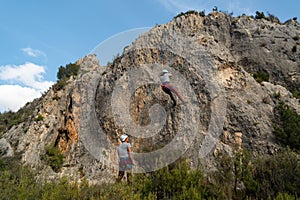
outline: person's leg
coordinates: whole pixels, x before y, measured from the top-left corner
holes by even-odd
[[[183,103],[184,101],[182,95],[181,95],[177,89],[178,88],[173,87],[173,90],[172,90],[179,98]]]
[[[172,100],[173,102],[173,103],[174,108],[177,104],[175,99],[171,91],[168,87],[164,87],[164,85],[162,88],[164,92],[168,94]]]
[[[132,184],[132,173],[129,171],[125,172],[127,173],[127,182],[128,184]]]
[[[117,182],[120,182],[122,179],[125,173],[124,171],[119,171],[118,175]]]

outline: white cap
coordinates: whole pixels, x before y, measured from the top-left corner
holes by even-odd
[[[124,134],[120,136],[120,139],[123,143],[126,139],[127,138],[129,137],[125,134]]]
[[[169,72],[165,69],[161,71],[163,72],[161,73],[167,73]]]

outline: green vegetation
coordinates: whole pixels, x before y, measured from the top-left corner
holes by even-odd
[[[292,91],[293,97],[294,97],[298,99],[300,99],[300,89],[295,89]],[[300,84],[299,85],[300,87]],[[298,88],[299,88],[299,87],[298,86]]]
[[[60,152],[58,148],[57,149],[53,143],[45,148],[46,152],[44,156],[43,154],[42,160],[54,170],[52,171],[58,172],[60,172],[59,171],[63,165],[63,163],[64,155]]]
[[[300,36],[298,35],[297,35],[293,37],[293,40],[297,41],[300,40]]]
[[[300,196],[300,190],[299,192],[300,184],[300,167],[299,162],[300,160],[296,153],[289,150],[281,153],[276,154],[273,156],[265,156],[260,158],[255,161],[253,174],[254,178],[259,184],[259,191],[256,195],[261,199],[265,197],[264,194],[268,194],[268,196],[274,197],[280,193],[286,193],[291,195]]]
[[[255,19],[264,19],[272,22],[279,23],[280,23],[280,22],[279,18],[272,14],[268,13],[268,16],[265,16],[264,12],[262,12],[256,11]]]
[[[182,12],[175,16],[174,19],[178,18],[179,17],[188,15],[193,14],[199,15],[197,14],[199,14],[198,11],[192,10],[190,10],[186,12]],[[203,14],[202,12],[201,14]]]
[[[204,17],[205,17],[205,10],[199,12],[199,16]]]
[[[58,80],[60,80],[64,78],[70,78],[72,76],[76,76],[78,73],[80,66],[76,64],[72,63],[70,63],[65,66],[67,67],[60,66],[58,71],[57,76]]]
[[[9,111],[2,113],[0,113],[0,136],[1,138],[1,134],[8,130],[15,125],[17,125],[31,118],[32,115],[34,110],[34,103],[29,104],[29,103],[22,108],[21,108],[16,112]]]
[[[264,13],[265,12],[262,12],[256,11],[255,19],[266,19],[266,17]]]
[[[274,98],[279,99],[280,99],[281,95],[281,93],[279,92],[275,92],[273,95]]]
[[[44,117],[40,114],[35,118],[34,117],[34,121],[38,122],[39,121],[43,121]]]
[[[265,82],[269,81],[269,75],[266,73],[260,70],[256,72],[253,74],[254,79],[259,83],[264,82],[262,81],[267,81]]]
[[[276,138],[281,144],[285,146],[289,146],[291,148],[296,150],[300,150],[300,115],[298,115],[296,111],[291,108],[287,105],[282,102],[280,102],[276,107],[275,109],[279,115],[278,123],[275,125],[274,129],[274,133],[276,137]]]
[[[64,77],[66,78],[63,78],[57,81],[57,83],[52,86],[54,91],[58,91],[64,88],[67,84],[68,78]]]
[[[77,76],[79,71],[80,67],[79,65],[72,63],[70,63],[65,66],[67,67],[60,66],[58,72],[57,71],[57,76],[58,80],[56,84],[53,85],[53,89],[57,91],[63,89],[67,82],[71,76]]]
[[[80,182],[74,181],[64,178],[60,180],[41,183],[37,183],[34,178],[35,172],[26,167],[19,165],[19,162],[10,158],[0,160],[0,186],[1,194],[0,199],[41,199],[45,200],[50,199],[93,199],[97,200],[108,199],[190,199],[297,199],[300,195],[300,172],[299,159],[294,152],[289,150],[282,153],[278,153],[272,156],[261,156],[251,161],[250,153],[245,152],[236,154],[233,158],[221,153],[218,157],[217,170],[205,176],[200,168],[191,170],[185,161],[178,162],[155,172],[143,174],[135,174],[132,185],[127,185],[125,181],[120,183],[111,183],[95,185],[89,185],[85,179]]]

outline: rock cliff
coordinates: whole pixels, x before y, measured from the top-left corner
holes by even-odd
[[[119,142],[118,137],[124,133],[129,134],[134,149],[136,162],[135,172],[152,171],[171,163],[181,157],[185,157],[193,167],[200,163],[207,169],[213,168],[215,154],[221,150],[229,154],[247,148],[254,156],[260,154],[271,154],[280,149],[273,132],[275,118],[274,109],[280,99],[300,113],[300,100],[293,97],[292,92],[299,91],[300,79],[300,53],[299,48],[300,24],[294,20],[289,20],[283,24],[264,19],[257,19],[247,16],[233,17],[221,12],[214,12],[206,16],[200,16],[197,12],[178,16],[166,24],[156,26],[125,48],[123,54],[115,59],[113,63],[106,66],[99,65],[96,55],[88,55],[76,62],[81,67],[78,76],[71,78],[63,89],[59,90],[52,88],[38,100],[34,101],[35,105],[34,116],[3,134],[0,140],[1,147],[0,156],[13,156],[20,153],[22,163],[39,170],[39,179],[54,179],[66,175],[76,179],[85,177],[92,182],[112,181],[118,170],[118,159],[116,148]],[[163,69],[168,69],[173,75],[171,80],[187,101],[173,108],[171,99],[160,89],[159,76]],[[64,155],[63,167],[58,171],[53,170],[43,159],[46,147],[52,144]],[[270,81],[258,83],[252,75],[260,71],[268,75]],[[43,120],[31,120],[41,115]]]

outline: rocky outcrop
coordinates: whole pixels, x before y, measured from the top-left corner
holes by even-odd
[[[280,148],[273,135],[274,109],[280,99],[300,113],[299,99],[294,98],[291,92],[299,89],[299,44],[300,24],[293,20],[283,24],[271,22],[264,19],[257,20],[247,16],[233,17],[217,11],[203,17],[196,13],[179,16],[169,23],[155,27],[148,32],[142,35],[108,66],[99,66],[96,55],[89,55],[77,61],[80,66],[79,76],[70,79],[66,87],[58,91],[53,88],[40,98],[31,119],[14,127],[2,136],[0,155],[13,156],[14,152],[22,154],[22,162],[40,170],[39,179],[59,178],[64,175],[77,179],[85,177],[92,182],[113,181],[118,169],[118,159],[116,148],[119,142],[118,137],[124,133],[129,134],[134,148],[136,163],[134,170],[140,172],[155,170],[172,162],[181,157],[187,158],[192,166],[196,166],[199,160],[206,169],[213,168],[215,154],[219,151],[226,151],[229,155],[246,147],[253,155],[262,154],[272,154]],[[159,76],[162,69],[167,69],[174,74],[172,81],[184,97],[186,102],[173,108],[171,99],[160,89]],[[59,172],[55,172],[42,159],[46,152],[45,148],[53,144],[64,156],[64,163]],[[258,83],[252,75],[259,71],[269,74],[269,82]],[[274,96],[279,93],[280,97]]]

